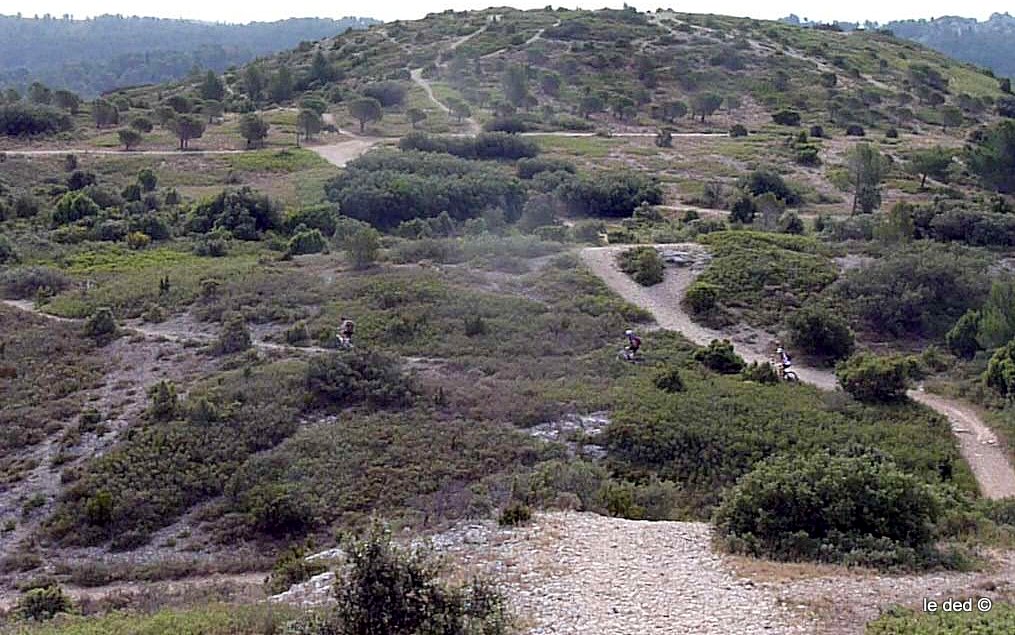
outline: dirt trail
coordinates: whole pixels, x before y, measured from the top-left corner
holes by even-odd
[[[159,324],[146,324],[136,320],[126,322],[119,327],[126,334],[183,344],[190,342],[203,343],[211,343],[217,339],[218,333],[205,330],[203,326],[196,322],[184,319],[171,319]],[[312,346],[297,346],[272,342],[254,337],[251,344],[256,349],[294,353],[305,353],[322,354],[334,352],[334,349]],[[38,308],[31,301],[17,300],[0,300],[2,304],[55,321],[77,323],[83,323],[83,320],[65,318],[46,313]]]
[[[613,290],[626,300],[649,311],[654,317],[659,327],[679,332],[696,344],[706,344],[714,339],[730,339],[745,360],[763,362],[771,358],[771,336],[755,329],[741,328],[734,332],[723,332],[696,324],[682,306],[682,300],[697,274],[695,268],[668,268],[663,283],[650,287],[643,287],[619,270],[616,264],[616,255],[631,245],[583,249],[581,255],[585,264]],[[1004,448],[998,443],[997,438],[970,404],[912,389],[908,394],[910,398],[934,410],[947,418],[958,441],[960,452],[976,478],[983,496],[991,500],[1015,496],[1015,472]],[[836,390],[837,383],[833,373],[826,370],[795,366],[795,370],[802,381],[826,390]],[[704,248],[696,244],[657,244],[656,248],[671,249],[705,256]]]

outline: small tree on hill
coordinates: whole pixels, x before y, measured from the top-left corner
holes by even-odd
[[[320,132],[323,124],[321,116],[316,111],[308,109],[302,109],[297,116],[297,126],[305,138],[309,140],[315,134]]]
[[[68,90],[60,89],[53,93],[53,101],[55,105],[70,112],[72,114],[77,114],[81,103],[81,98],[76,94]]]
[[[383,113],[380,102],[376,99],[371,97],[365,97],[351,101],[348,106],[350,115],[359,121],[360,129],[361,133],[365,131],[365,126],[367,122],[378,121],[382,119]]]
[[[272,79],[269,86],[269,93],[272,100],[276,103],[283,103],[292,99],[294,90],[294,82],[292,74],[288,67],[283,65],[279,69]]]
[[[880,188],[887,169],[887,162],[876,147],[868,143],[858,143],[848,155],[848,167],[851,185],[854,193],[853,212],[870,213],[881,205],[881,193]]]
[[[929,177],[942,181],[946,179],[949,167],[953,159],[952,153],[939,146],[922,150],[917,150],[911,153],[907,167],[908,172],[921,178],[920,188],[924,190],[927,178]]]
[[[98,99],[93,102],[92,110],[93,118],[98,128],[115,125],[119,122],[119,112],[115,106],[107,100],[103,99]]]
[[[677,100],[665,102],[662,106],[662,115],[664,120],[672,124],[676,119],[680,119],[686,116],[689,110],[687,104],[682,101]]]
[[[700,117],[701,122],[705,122],[706,118],[716,112],[720,107],[722,103],[722,97],[713,93],[701,93],[694,96],[691,101],[691,108],[694,115]]]
[[[367,269],[375,264],[380,248],[380,234],[371,227],[363,226],[356,229],[344,239],[343,246],[347,251],[351,262],[356,269]]]
[[[417,125],[427,119],[427,113],[423,110],[419,108],[409,108],[406,112],[406,116],[412,126],[413,130],[417,129]]]
[[[1003,193],[1015,193],[1015,121],[1003,121],[990,129],[979,143],[969,149],[966,160],[970,170],[977,175],[985,185]]]
[[[224,317],[223,327],[218,340],[214,348],[218,354],[229,354],[243,351],[249,349],[252,344],[252,339],[244,317],[238,313],[231,313]]]
[[[962,358],[971,359],[980,348],[978,337],[980,321],[980,313],[971,309],[966,312],[946,334],[946,342],[950,351],[957,356]]]
[[[89,317],[85,324],[85,334],[90,337],[102,337],[111,335],[116,332],[117,326],[112,310],[107,307],[100,307]]]
[[[152,121],[145,117],[139,116],[134,118],[129,122],[129,126],[140,133],[148,133],[152,131],[154,127]]]
[[[946,106],[941,109],[942,123],[943,129],[954,128],[961,126],[964,120],[964,117],[961,109],[956,106]]]
[[[256,114],[250,113],[244,115],[240,120],[239,127],[241,136],[246,140],[248,149],[252,145],[261,145],[268,134],[270,127],[268,123],[261,117]]]
[[[130,151],[132,147],[134,147],[140,144],[142,140],[142,135],[134,129],[129,128],[125,128],[118,131],[118,137],[120,142],[124,147],[124,151]]]
[[[453,98],[448,100],[448,105],[452,116],[456,117],[458,123],[461,124],[463,119],[471,116],[471,109],[468,103],[460,99]]]
[[[198,89],[198,92],[202,99],[220,101],[225,97],[226,92],[224,83],[213,70],[208,70]]]
[[[190,140],[202,137],[205,130],[205,125],[204,120],[192,115],[180,115],[169,122],[167,126],[177,137],[180,142],[180,150],[188,149]]]

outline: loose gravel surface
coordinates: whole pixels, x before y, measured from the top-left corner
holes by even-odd
[[[805,611],[796,611],[780,603],[775,593],[739,576],[710,547],[710,527],[703,523],[622,520],[588,513],[561,512],[537,515],[533,524],[513,530],[494,529],[488,536],[477,526],[449,551],[470,566],[499,578],[518,616],[522,616],[524,632],[534,635],[631,635],[688,633],[699,634],[811,633],[815,624]]]

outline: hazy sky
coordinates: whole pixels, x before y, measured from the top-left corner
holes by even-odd
[[[510,3],[493,0],[382,0],[378,2],[353,2],[346,0],[290,0],[283,2],[220,0],[150,0],[140,3],[136,0],[0,0],[0,13],[32,15],[49,13],[56,16],[70,14],[79,18],[103,14],[143,15],[234,22],[281,19],[288,17],[340,17],[350,15],[369,17],[385,20],[419,18],[429,12],[447,9],[480,9],[491,5],[530,8],[546,6],[547,0],[516,0]],[[792,13],[815,20],[863,21],[869,19],[884,22],[892,19],[937,17],[943,15],[957,15],[986,19],[991,13],[1011,10],[1012,0],[970,0],[960,3],[950,0],[933,0],[890,2],[883,0],[855,0],[845,3],[819,2],[800,0],[690,0],[668,5],[660,0],[635,0],[629,3],[643,10],[652,10],[661,6],[689,12],[705,12],[773,19]],[[624,0],[577,0],[583,8],[620,7]],[[575,0],[571,0],[562,6],[575,7]]]

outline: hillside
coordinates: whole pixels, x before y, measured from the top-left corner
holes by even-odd
[[[619,126],[652,126],[678,121],[694,129],[673,103],[682,101],[687,110],[726,129],[733,120],[753,125],[770,121],[768,116],[785,109],[799,111],[804,122],[912,127],[939,124],[942,104],[959,104],[973,121],[991,108],[1000,93],[998,82],[983,72],[906,41],[873,33],[843,34],[796,28],[776,23],[722,17],[624,11],[585,13],[493,9],[479,13],[434,15],[422,22],[391,23],[359,34],[322,41],[320,49],[346,87],[361,87],[371,82],[407,80],[410,69],[421,68],[423,76],[432,80],[443,96],[464,98],[479,121],[514,112],[533,128],[587,128],[590,121],[605,120]],[[309,67],[316,51],[267,59],[261,66],[269,71],[280,66]],[[452,38],[463,38],[453,52],[447,49]]]
[[[85,20],[48,17],[0,16],[0,88],[14,88],[22,92],[34,81],[78,92],[89,98],[117,87],[162,83],[185,77],[195,69],[211,69],[220,72],[231,66],[245,63],[259,56],[294,47],[301,41],[313,40],[340,33],[349,28],[364,28],[375,22],[364,18],[322,19],[292,19],[271,23],[254,23],[243,25],[203,23],[194,21],[107,15]]]
[[[403,631],[505,634],[674,632],[959,633],[975,619],[1006,633],[1013,613],[1015,406],[1015,101],[994,76],[912,42],[879,33],[847,33],[735,18],[684,13],[497,9],[445,13],[334,35],[233,68],[84,99],[42,86],[0,105],[0,585],[0,634],[187,633],[358,635],[404,620]],[[961,595],[994,601],[991,614],[923,615],[921,601]],[[449,559],[439,567],[423,544]]]
[[[885,27],[901,37],[919,42],[952,57],[991,69],[999,76],[1015,77],[1015,18],[1007,13],[995,13],[986,21],[950,16],[927,20],[910,20],[887,23]]]

